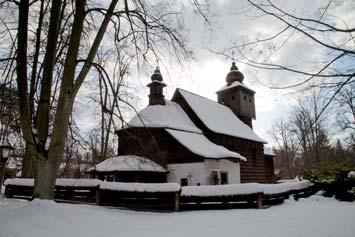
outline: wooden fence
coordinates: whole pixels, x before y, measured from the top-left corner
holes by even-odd
[[[259,192],[260,193],[245,194],[247,195],[241,194],[236,195],[216,196],[180,196],[180,206],[181,210],[199,210],[218,209],[222,209],[245,208],[261,208],[263,204],[262,199],[263,193]]]
[[[146,184],[134,183],[136,184],[107,182],[99,184],[85,185],[86,182],[79,182],[74,185],[59,185],[64,182],[57,182],[55,189],[55,200],[63,202],[96,203],[96,205],[122,207],[137,210],[149,210],[168,211],[191,210],[216,209],[245,208],[261,208],[265,206],[279,204],[291,196],[296,200],[303,197],[307,197],[316,193],[320,189],[315,185],[310,185],[296,189],[291,189],[277,192],[269,187],[274,188],[273,186],[269,186],[263,192],[259,191],[252,193],[245,194],[241,193],[236,194],[232,193],[228,195],[210,195],[207,192],[200,196],[198,192],[192,195],[187,195],[181,192],[179,184]],[[11,182],[5,185],[5,197],[10,198],[20,198],[31,199],[33,192],[33,184],[24,182]]]
[[[300,198],[305,198],[310,196],[314,194],[321,189],[316,186],[312,185],[301,189],[291,190],[283,192],[270,194],[262,192],[249,194],[245,195],[244,194],[232,195],[210,196],[180,196],[180,210],[196,210],[219,209],[248,208],[262,208],[267,206],[280,204],[291,196],[296,200]]]
[[[97,205],[105,206],[109,206],[122,207],[131,209],[136,210],[148,210],[171,211],[179,211],[179,202],[180,192],[148,192],[126,191],[122,191],[108,190],[98,189],[96,201]]]
[[[55,191],[54,198],[56,201],[63,202],[88,203],[96,203],[96,193],[100,185],[95,183],[91,185],[76,183],[72,185],[66,185],[60,184],[64,182],[58,182],[59,184],[55,186]],[[6,198],[14,198],[31,199],[33,195],[34,187],[30,182],[15,182],[11,183],[5,185],[5,192],[4,194]]]

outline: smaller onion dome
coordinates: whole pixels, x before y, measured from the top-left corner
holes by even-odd
[[[232,62],[232,65],[230,69],[230,72],[227,74],[226,79],[227,84],[229,85],[236,81],[242,82],[244,78],[244,75],[239,71],[237,66],[236,66],[235,62]]]
[[[159,67],[156,67],[156,68],[152,76],[151,75],[151,80],[154,81],[161,81],[159,82],[163,81],[163,78],[160,72]]]

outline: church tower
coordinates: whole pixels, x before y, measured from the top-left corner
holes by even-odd
[[[167,85],[161,81],[163,81],[163,78],[158,67],[157,67],[152,76],[151,77],[151,81],[153,81],[146,86],[150,88],[149,101],[149,105],[165,105],[164,95],[163,92],[163,88]]]
[[[243,84],[244,75],[240,72],[234,62],[233,62],[229,72],[226,77],[227,85],[222,88],[216,92],[217,94],[218,103],[224,104],[224,105],[229,107],[237,116],[241,120],[250,127],[252,128],[252,119],[256,119],[255,112],[255,103],[254,96],[255,92]]]

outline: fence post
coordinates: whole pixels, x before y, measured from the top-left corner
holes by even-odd
[[[179,211],[180,203],[180,192],[175,192],[175,210],[176,212]]]
[[[98,186],[96,190],[96,205],[100,206],[99,205],[101,204],[100,199],[100,186]]]
[[[10,190],[9,185],[7,185],[6,187],[5,185],[5,190],[4,194],[5,198],[11,198],[12,197],[11,192],[11,188]]]
[[[263,193],[259,192],[261,193],[258,193],[257,198],[257,207],[258,209],[262,208],[263,205],[262,201],[263,203]]]

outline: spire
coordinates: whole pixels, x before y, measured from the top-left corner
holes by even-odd
[[[156,68],[152,76],[151,75],[151,80],[152,82],[147,85],[150,89],[149,100],[149,105],[165,105],[164,95],[163,93],[163,89],[166,85],[167,84],[163,83],[163,78],[160,72],[159,67],[156,67]]]
[[[230,71],[238,71],[238,67],[237,67],[235,62],[233,60],[232,65],[230,69]]]
[[[162,76],[158,66],[157,66],[152,76],[151,75],[151,80],[153,81],[157,81],[161,82],[163,81],[163,77]]]
[[[233,60],[230,70],[231,71],[227,74],[226,79],[227,85],[231,85],[233,82],[238,81],[242,83],[244,78],[244,75],[239,71],[237,66],[236,65],[234,61]]]

